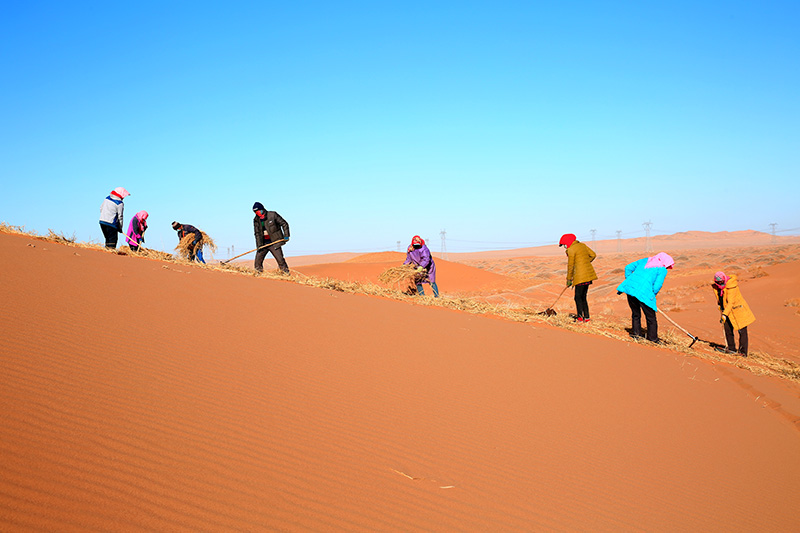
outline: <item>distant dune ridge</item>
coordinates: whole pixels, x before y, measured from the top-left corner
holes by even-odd
[[[2,422],[0,426],[0,531],[309,531],[689,530],[796,531],[800,528],[800,385],[785,372],[799,359],[800,244],[786,239],[773,246],[756,235],[721,242],[719,235],[689,233],[654,241],[655,251],[670,251],[677,261],[658,300],[670,315],[701,337],[721,337],[708,276],[720,268],[736,272],[757,319],[751,330],[752,361],[743,369],[734,358],[714,360],[704,348],[696,353],[619,340],[616,336],[627,320],[624,301],[613,291],[626,262],[647,255],[633,250],[617,254],[598,249],[598,280],[589,291],[589,305],[599,324],[580,329],[567,321],[573,305],[569,292],[557,303],[558,319],[507,320],[434,306],[431,299],[393,299],[322,289],[293,282],[310,275],[375,284],[382,269],[402,262],[404,253],[342,256],[337,262],[290,266],[298,272],[290,279],[235,275],[197,265],[126,256],[0,231],[1,290],[0,355]],[[565,256],[556,246],[552,256],[525,254],[436,259],[443,295],[517,310],[545,308],[563,287]],[[663,333],[679,344],[680,336],[662,320]],[[765,370],[780,363],[783,378]]]

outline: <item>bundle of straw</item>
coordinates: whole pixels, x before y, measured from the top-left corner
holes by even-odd
[[[192,233],[191,233],[182,238],[175,249],[179,256],[185,259],[188,259],[192,245],[196,236]],[[198,245],[198,246],[210,248],[212,252],[216,252],[217,247],[213,240],[204,232],[201,231],[202,237]]]
[[[390,284],[404,282],[415,283],[420,275],[414,266],[407,264],[394,267],[390,267],[380,274],[378,278],[381,283]]]

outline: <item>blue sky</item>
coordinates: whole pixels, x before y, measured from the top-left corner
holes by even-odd
[[[124,185],[132,194],[126,201],[126,219],[143,208],[151,213],[147,245],[170,250],[178,241],[169,224],[174,220],[199,226],[218,242],[222,258],[231,245],[238,253],[254,247],[251,204],[258,200],[287,218],[293,234],[286,255],[391,250],[420,233],[436,252],[444,228],[450,253],[552,243],[568,231],[588,241],[593,228],[598,238],[643,235],[642,222],[652,221],[654,234],[693,230],[795,229],[800,225],[800,32],[800,5],[796,2],[386,2],[177,2],[4,2],[0,26],[0,220],[46,233],[48,228],[85,240],[100,241],[99,204],[112,188]]]

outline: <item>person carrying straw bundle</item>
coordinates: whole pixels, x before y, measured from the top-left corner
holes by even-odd
[[[257,249],[254,264],[255,269],[259,272],[263,272],[263,263],[268,252],[272,253],[281,272],[288,274],[289,270],[282,249],[283,244],[289,241],[290,235],[289,224],[275,211],[269,211],[259,202],[254,202],[253,209],[255,214],[254,221],[254,233]]]
[[[194,261],[195,259],[199,262],[205,264],[202,249],[204,244],[212,245],[210,239],[202,232],[194,226],[180,223],[175,221],[171,225],[177,232],[179,240],[179,244],[176,248],[181,255],[187,256],[189,261]]]
[[[424,296],[424,292],[423,283],[430,283],[434,297],[439,297],[439,290],[436,281],[436,268],[430,251],[421,237],[416,234],[412,239],[411,245],[407,248],[407,256],[404,265],[412,265],[416,267],[418,275],[415,281],[417,293]]]
[[[566,287],[574,287],[574,298],[576,305],[576,321],[583,323],[590,322],[588,302],[588,290],[593,280],[599,279],[592,265],[592,261],[596,258],[596,253],[585,244],[577,240],[575,234],[563,234],[559,242],[559,246],[565,246],[568,259],[566,279]]]

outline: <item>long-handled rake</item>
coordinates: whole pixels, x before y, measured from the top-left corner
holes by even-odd
[[[692,341],[688,347],[690,348],[698,341],[709,345],[713,348],[718,349],[725,347],[720,344],[709,341],[703,340],[698,337],[693,335],[688,331],[682,327],[669,317],[665,312],[661,310],[656,310],[661,314],[676,327],[692,339]]]
[[[147,249],[139,243],[134,240],[127,235],[128,234],[123,234],[129,243],[129,247],[131,243],[132,244],[137,247],[143,249]]]
[[[226,264],[233,260],[258,250],[263,249],[282,242],[286,242],[286,238],[277,240],[243,253],[224,261],[221,261],[220,264]]]
[[[559,300],[560,298],[566,290],[568,286],[565,286],[552,305],[545,310],[545,311],[537,313],[540,315],[553,316],[557,315],[557,313],[553,308]]]

